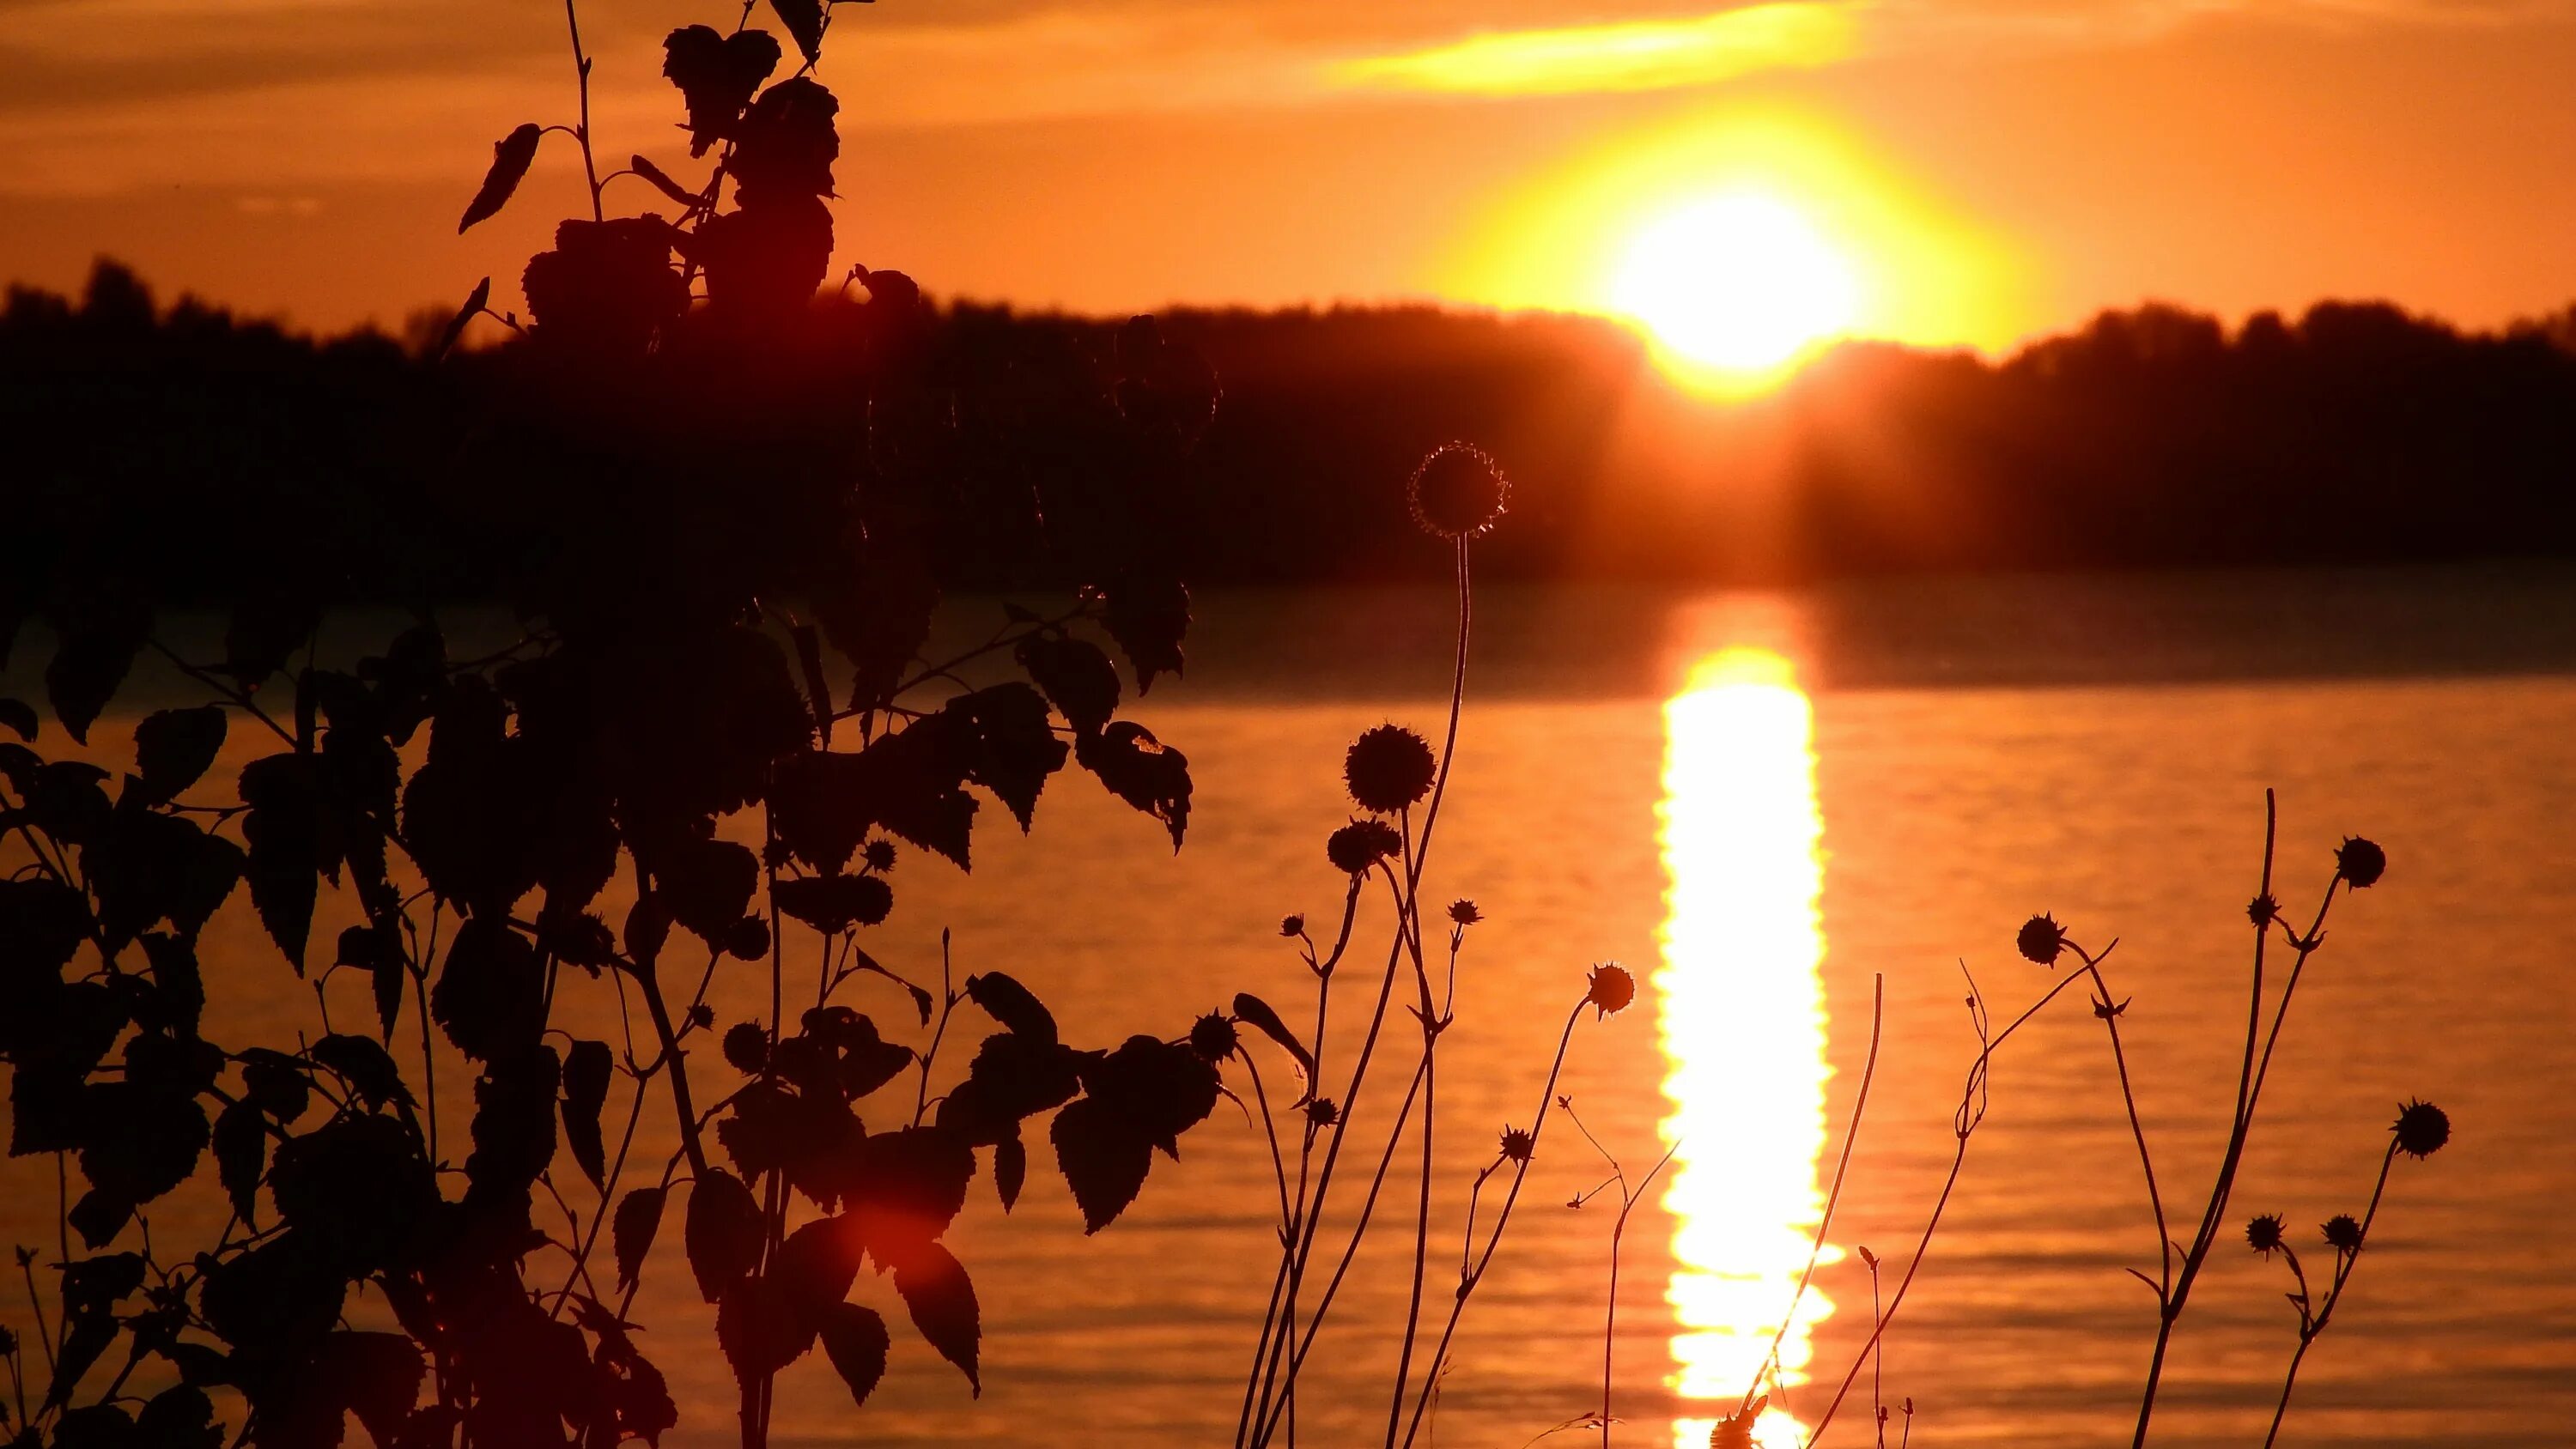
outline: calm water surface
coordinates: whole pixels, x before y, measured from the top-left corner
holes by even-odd
[[[2389,850],[2386,881],[2341,903],[2292,1015],[2232,1216],[2281,1211],[2299,1243],[2366,1200],[2398,1104],[2422,1095],[2451,1112],[2455,1141],[2429,1163],[2401,1162],[2348,1302],[2307,1363],[2285,1444],[2564,1442],[2576,1420],[2576,1256],[2563,1207],[2576,1185],[2576,1007],[2567,948],[2576,866],[2576,592],[2559,581],[2242,580],[1925,587],[1864,597],[1501,596],[1490,613],[1429,891],[1478,901],[1441,1074],[1432,1301],[1454,1280],[1467,1184],[1505,1126],[1530,1124],[1557,1036],[1593,962],[1625,961],[1645,983],[1630,1012],[1577,1027],[1560,1091],[1631,1175],[1674,1151],[1625,1234],[1613,1363],[1621,1442],[1694,1445],[1753,1380],[1804,1266],[1885,992],[1879,1063],[1844,1195],[1812,1287],[1787,1331],[1766,1445],[1800,1443],[1869,1332],[1872,1249],[1891,1293],[1953,1157],[1951,1121],[1974,1050],[1963,968],[2007,1020],[2054,979],[2010,949],[2020,920],[2046,908],[2109,959],[2158,1175],[2188,1209],[2208,1185],[2232,1098],[2267,784],[2281,796],[2281,898],[2312,911],[2343,835],[2367,832]],[[1198,790],[1186,849],[1076,775],[1048,788],[1033,840],[988,828],[971,877],[907,851],[879,957],[933,978],[946,925],[959,971],[1006,968],[1041,991],[1077,1041],[1168,1031],[1249,988],[1297,1018],[1313,998],[1277,919],[1339,903],[1321,840],[1346,817],[1337,765],[1356,731],[1390,718],[1432,731],[1443,703],[1445,605],[1434,593],[1216,602],[1190,685],[1156,688],[1132,713],[1191,756]],[[1039,1172],[1007,1219],[981,1177],[952,1241],[976,1278],[985,1319],[983,1398],[903,1328],[888,1379],[861,1417],[817,1355],[785,1374],[776,1426],[781,1444],[1204,1445],[1229,1442],[1272,1262],[1273,1187],[1260,1134],[1226,1103],[1117,1224],[1087,1240],[1061,1180]],[[1921,1445],[2124,1445],[2153,1326],[2154,1235],[2102,1028],[2070,993],[1997,1058],[1989,1112],[1875,1375]],[[1519,1447],[1598,1406],[1614,1195],[1569,1208],[1609,1171],[1562,1115],[1553,1115],[1510,1234],[1460,1336],[1435,1416],[1439,1442]],[[2159,1416],[2159,1444],[2258,1443],[2294,1338],[2285,1275],[2230,1232],[2194,1297]],[[1300,1394],[1300,1439],[1322,1446],[1381,1434],[1410,1250],[1410,1215],[1364,1252]],[[734,1394],[670,1231],[637,1312],[684,1408],[677,1446],[726,1442]],[[207,1029],[278,1032],[315,1014],[279,964],[275,991]],[[10,1166],[5,1231],[50,1238],[51,1178]],[[1828,1442],[1868,1441],[1874,1374],[1862,1371]],[[766,1006],[766,972],[718,982],[722,1018]],[[901,1321],[890,1286],[868,1277],[856,1294]],[[669,1152],[648,1111],[639,1161]],[[246,908],[211,929],[251,938]],[[1399,1160],[1389,1204],[1414,1197]]]

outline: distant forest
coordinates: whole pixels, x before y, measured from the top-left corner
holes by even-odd
[[[1770,582],[1906,571],[2273,564],[2576,556],[2576,314],[2477,335],[2379,303],[2336,303],[2238,326],[2162,304],[2113,313],[1999,361],[1864,342],[1836,348],[1775,394],[1750,403],[1714,404],[1671,387],[1634,334],[1602,319],[1407,308],[1163,313],[1163,334],[1203,357],[1223,397],[1196,450],[1194,572],[1201,584],[1400,579],[1429,564],[1402,521],[1402,481],[1427,448],[1458,437],[1487,448],[1512,477],[1514,523],[1477,556],[1483,575]],[[504,491],[518,507],[550,488],[552,448],[524,401],[525,347],[503,342],[433,358],[441,322],[317,340],[186,300],[165,308],[125,269],[103,263],[78,299],[13,287],[0,318],[0,413],[11,461],[0,473],[0,583],[75,566],[84,539],[144,545],[164,596],[225,591],[226,560],[266,555],[260,540],[341,528],[351,594],[400,594],[433,576],[447,595],[521,546],[457,499]],[[774,375],[728,378],[726,421],[688,464],[720,501],[727,469],[796,466],[863,476],[845,419],[821,422],[869,346],[869,307],[825,300],[768,354]],[[1114,353],[1121,324],[955,304],[927,313],[915,345],[984,383]],[[1086,461],[1002,446],[986,450],[997,487]],[[471,445],[510,417],[508,452]],[[977,417],[954,428],[1009,428],[1009,418]]]

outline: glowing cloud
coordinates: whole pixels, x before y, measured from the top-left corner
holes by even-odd
[[[1426,50],[1346,61],[1334,67],[1334,79],[1353,87],[1507,96],[1653,90],[1712,83],[1763,70],[1825,66],[1848,58],[1856,47],[1856,28],[1845,4],[1782,0],[1685,20],[1648,20],[1489,34]]]

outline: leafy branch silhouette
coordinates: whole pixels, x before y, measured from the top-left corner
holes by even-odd
[[[817,1348],[862,1405],[882,1378],[894,1329],[849,1293],[863,1268],[888,1278],[915,1331],[980,1391],[982,1314],[972,1277],[943,1241],[983,1169],[1007,1211],[1028,1175],[1027,1126],[1040,1117],[1090,1230],[1113,1222],[1220,1095],[1217,1069],[1184,1035],[1078,1048],[1025,982],[940,961],[937,991],[861,944],[895,907],[898,849],[966,865],[984,797],[1026,831],[1048,781],[1077,766],[1182,843],[1193,793],[1188,758],[1119,712],[1122,652],[1140,693],[1180,668],[1190,609],[1180,563],[1189,452],[1217,399],[1212,376],[1140,317],[1110,353],[973,366],[929,342],[920,292],[899,271],[854,269],[859,355],[816,359],[808,318],[831,254],[837,100],[814,76],[831,13],[813,0],[776,0],[801,66],[765,31],[685,26],[664,47],[705,181],[692,190],[644,155],[603,177],[593,154],[587,56],[569,3],[580,119],[510,131],[458,229],[509,206],[550,134],[579,145],[588,200],[524,272],[525,322],[479,284],[438,342],[442,358],[487,314],[518,334],[507,348],[454,358],[506,380],[499,405],[452,421],[446,495],[348,500],[356,521],[310,513],[240,561],[228,628],[212,657],[175,639],[149,563],[96,538],[37,583],[56,643],[44,676],[51,728],[23,701],[0,701],[0,824],[14,855],[0,890],[0,1053],[11,1065],[11,1155],[53,1154],[65,1187],[58,1244],[18,1254],[45,1369],[29,1402],[19,1339],[6,1339],[21,1445],[222,1444],[218,1397],[242,1404],[237,1438],[259,1446],[337,1445],[352,1415],[380,1446],[657,1443],[679,1414],[629,1315],[676,1209],[678,1241],[739,1386],[741,1442],[767,1443],[778,1371]],[[408,627],[354,646],[331,541],[375,526],[423,530],[503,561],[416,580]],[[239,959],[207,925],[238,894],[315,1003],[321,1028],[254,1045],[209,1040],[207,1008],[274,998],[276,962]],[[1044,613],[1013,603],[985,643],[950,659],[923,653],[950,577],[1001,550],[1071,600]],[[119,692],[139,680],[202,700],[142,717],[122,771],[95,764]],[[503,648],[459,658],[448,627],[496,574],[520,628]],[[205,1242],[153,1234],[153,1209],[210,1170],[225,1216]],[[710,1002],[720,975],[767,972],[769,1011],[720,1029]],[[799,398],[805,434],[764,437],[732,421],[746,396]],[[631,174],[683,208],[678,218],[609,215],[606,189]],[[616,1038],[582,1036],[576,978],[614,995]],[[636,1160],[646,1114],[667,1113],[677,1146],[662,1163]],[[441,1118],[440,1075],[472,1084],[463,1136]]]

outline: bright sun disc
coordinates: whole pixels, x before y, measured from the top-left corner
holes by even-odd
[[[1682,361],[1726,373],[1757,374],[1778,368],[1853,326],[1859,312],[1859,289],[1848,261],[1796,209],[1772,197],[1743,193],[1698,200],[1657,217],[1636,233],[1619,260],[1610,293],[1612,305],[1647,328],[1662,347]]]

